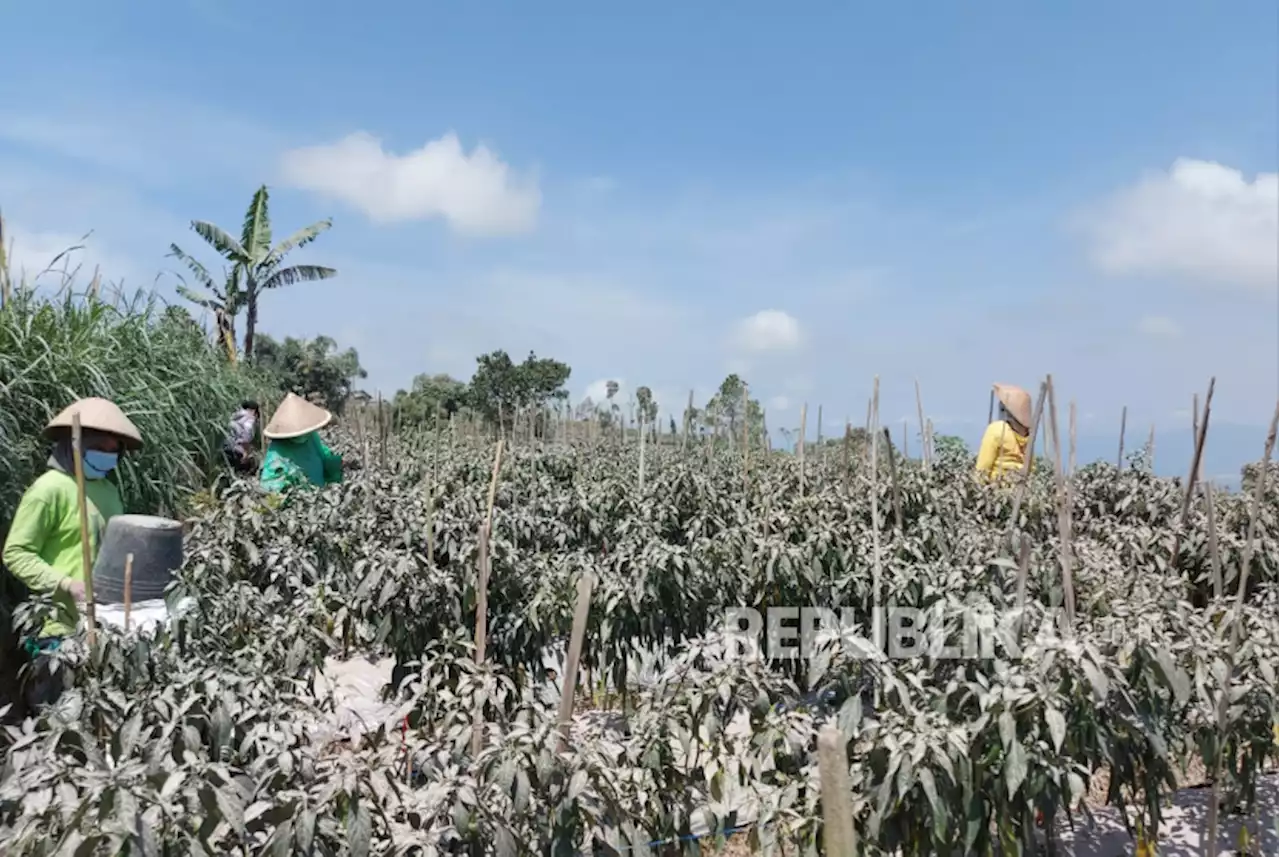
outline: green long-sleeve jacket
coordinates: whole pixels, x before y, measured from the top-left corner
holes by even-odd
[[[73,597],[58,588],[62,579],[83,580],[82,561],[76,483],[73,477],[57,469],[50,469],[34,481],[23,496],[15,513],[3,550],[3,564],[33,592],[53,592],[56,612],[46,623],[40,635],[44,637],[62,637],[74,632],[79,616]],[[107,520],[123,512],[123,504],[117,486],[106,478],[84,482],[89,528],[91,561],[95,561]]]
[[[260,482],[263,489],[270,492],[279,493],[291,487],[305,485],[321,486],[342,482],[343,477],[341,456],[331,451],[315,431],[297,438],[270,441],[260,473]]]

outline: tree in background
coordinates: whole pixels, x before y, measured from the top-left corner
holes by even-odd
[[[754,437],[762,436],[764,425],[764,413],[758,400],[747,398],[745,413],[743,409],[744,391],[748,390],[746,382],[735,373],[728,375],[703,410],[709,428],[714,431],[717,427],[726,429],[736,441],[741,435],[742,420],[746,420],[749,433]]]
[[[424,374],[415,375],[410,391],[398,390],[392,404],[402,422],[429,426],[434,416],[447,419],[463,407],[467,399],[468,385],[446,374]]]
[[[649,387],[641,386],[636,390],[637,410],[637,417],[642,425],[649,425],[656,420],[660,404],[655,400]]]
[[[531,351],[523,363],[515,364],[504,350],[500,350],[477,357],[477,369],[470,382],[467,398],[471,407],[491,423],[510,427],[517,411],[531,407],[542,407],[550,402],[566,400],[569,392],[563,387],[572,372],[568,365],[550,358],[539,358]]]
[[[338,352],[336,342],[329,337],[319,336],[311,340],[286,337],[281,344],[265,334],[257,339],[255,359],[258,368],[268,375],[282,392],[293,392],[305,397],[317,399],[325,408],[340,414],[354,391],[355,380],[367,377],[367,373],[360,365],[357,351],[353,347]]]
[[[313,265],[296,265],[282,268],[284,257],[293,250],[306,246],[331,227],[331,220],[325,219],[303,228],[273,247],[267,186],[263,185],[255,193],[245,216],[239,242],[217,225],[203,221],[192,221],[191,228],[232,266],[220,287],[204,266],[175,244],[171,245],[170,254],[185,264],[206,294],[181,286],[178,291],[186,298],[225,317],[234,338],[234,321],[242,308],[246,313],[243,353],[250,362],[256,358],[255,340],[259,299],[264,291],[337,276],[335,269]]]

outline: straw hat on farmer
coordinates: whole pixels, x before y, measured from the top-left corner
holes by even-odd
[[[997,417],[985,430],[977,457],[976,470],[982,476],[989,479],[997,479],[1009,473],[1021,470],[1024,466],[1029,439],[1032,407],[1030,394],[1022,388],[1007,383],[996,383],[992,386],[1000,408]]]
[[[269,443],[260,475],[260,482],[265,491],[277,493],[299,485],[321,486],[342,482],[342,458],[328,448],[320,437],[319,432],[334,420],[332,412],[290,392],[276,409],[263,432]]]

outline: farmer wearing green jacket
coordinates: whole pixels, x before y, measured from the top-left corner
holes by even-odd
[[[340,483],[343,478],[341,457],[329,449],[321,439],[318,432],[333,421],[333,415],[328,411],[290,392],[276,410],[263,433],[269,443],[260,474],[261,486],[268,492],[278,493],[292,487],[305,485],[318,486]]]
[[[16,509],[3,550],[3,565],[31,592],[53,594],[54,611],[37,638],[24,641],[27,652],[37,661],[60,646],[62,638],[74,633],[79,617],[78,604],[84,601],[85,589],[72,434],[73,417],[78,411],[82,428],[82,456],[91,562],[95,560],[108,519],[124,511],[118,487],[107,477],[115,470],[121,453],[142,448],[142,437],[135,426],[114,403],[100,398],[86,398],[73,403],[51,420],[44,433],[54,443],[47,470],[30,485]]]

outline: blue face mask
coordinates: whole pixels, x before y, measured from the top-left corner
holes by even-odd
[[[84,474],[86,479],[103,479],[116,468],[118,461],[118,454],[96,450],[86,450],[83,454]]]

